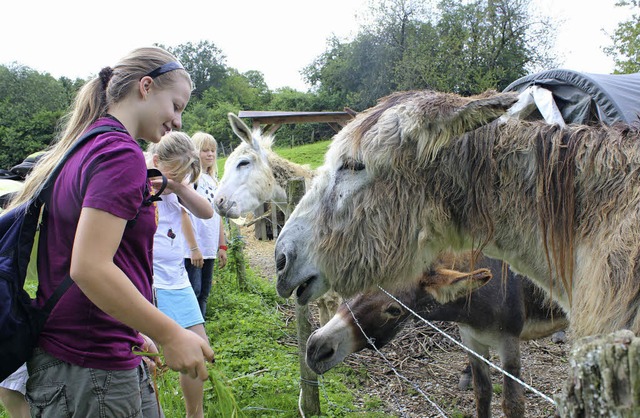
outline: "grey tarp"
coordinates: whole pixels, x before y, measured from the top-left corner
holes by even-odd
[[[568,123],[576,123],[587,124],[601,122],[609,125],[618,122],[622,122],[636,125],[640,124],[640,73],[617,75],[583,73],[575,71],[562,69],[553,69],[520,78],[506,87],[504,91],[512,91],[521,92],[531,85],[540,86],[552,92],[554,100],[564,119]]]

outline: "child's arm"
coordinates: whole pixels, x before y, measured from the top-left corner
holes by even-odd
[[[190,252],[190,257],[192,265],[197,268],[202,268],[204,261],[202,253],[198,246],[190,217],[184,208],[181,209],[182,227],[182,233],[183,233]]]
[[[164,194],[172,192],[177,195],[181,204],[186,208],[195,216],[202,219],[208,219],[212,217],[214,213],[212,206],[206,198],[198,194],[191,184],[184,184],[176,182],[170,179],[167,179],[167,184]],[[152,186],[155,188],[159,188],[162,182],[162,179],[151,179]]]

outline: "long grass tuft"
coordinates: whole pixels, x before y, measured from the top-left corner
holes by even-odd
[[[215,369],[209,368],[209,377],[208,379],[211,384],[215,397],[209,405],[209,416],[213,417],[232,418],[239,418],[244,416],[241,411],[231,390],[227,380],[221,372]]]

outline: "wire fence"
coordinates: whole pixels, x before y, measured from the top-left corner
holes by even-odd
[[[465,352],[476,357],[498,372],[512,379],[529,391],[550,405],[555,408],[556,404],[552,397],[504,370],[499,366],[464,345],[432,322],[427,320],[411,309],[389,292],[380,287],[380,288],[389,298],[394,300],[401,305],[419,321],[425,324],[451,342]],[[446,417],[448,416],[444,408],[428,396],[426,392],[416,383],[402,373],[376,346],[374,340],[367,336],[355,316],[351,312],[356,324],[376,353],[399,381],[411,388],[424,399],[432,409],[433,413],[432,417]],[[277,235],[277,231],[284,226],[284,222],[278,222],[274,225],[274,216],[263,216],[262,221],[271,223],[272,230],[276,232],[274,239]],[[391,400],[396,403],[396,411],[401,417],[410,416],[402,410],[406,409],[399,403],[397,398],[392,397]],[[342,409],[345,412],[358,412],[339,407],[331,402],[326,390],[322,392],[326,402],[336,408]],[[276,202],[270,202],[273,211],[278,207]],[[323,385],[321,376],[320,381],[321,389]],[[351,307],[347,305],[350,311]]]

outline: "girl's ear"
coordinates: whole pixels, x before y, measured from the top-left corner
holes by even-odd
[[[153,84],[153,80],[150,76],[146,76],[139,80],[139,94],[140,92],[142,99],[146,98],[147,94],[148,94],[152,84]]]
[[[156,154],[154,154],[152,158],[154,168],[158,168],[158,161],[159,163],[158,155]]]

